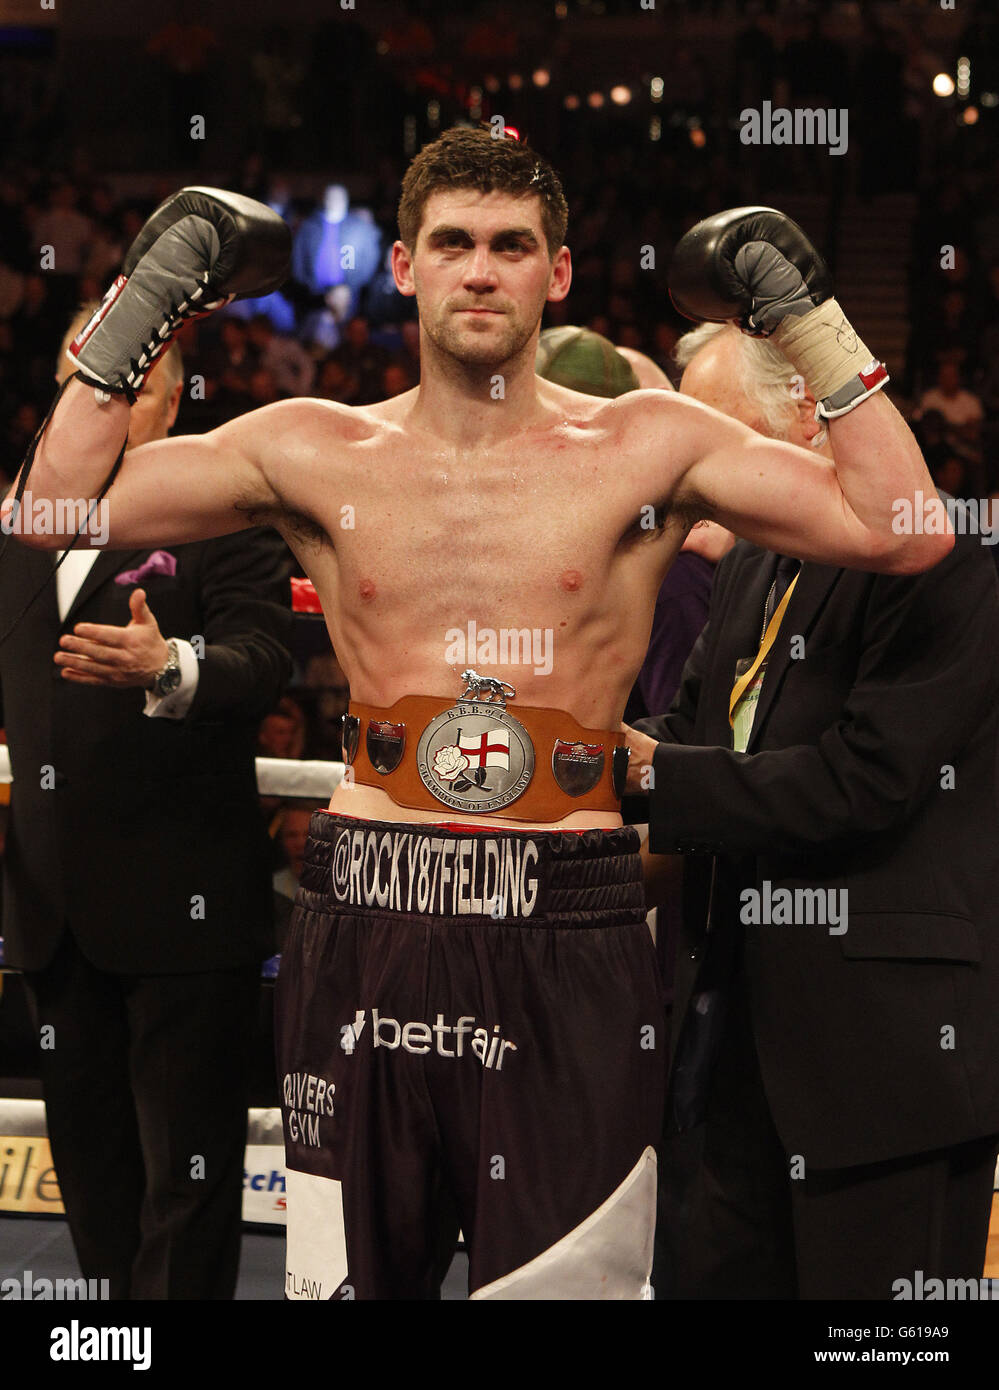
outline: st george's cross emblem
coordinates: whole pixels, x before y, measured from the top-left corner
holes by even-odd
[[[463,672],[467,687],[454,706],[429,722],[418,743],[417,762],[420,778],[435,798],[451,808],[477,813],[495,811],[512,803],[527,788],[534,771],[534,747],[525,727],[506,710],[505,701],[516,693],[510,685],[499,691],[486,688],[487,682],[472,672]],[[464,698],[469,689],[473,691],[473,698]]]

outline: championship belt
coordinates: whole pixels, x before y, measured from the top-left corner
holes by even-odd
[[[424,810],[449,810],[478,815],[500,812],[507,818],[541,823],[554,822],[579,809],[619,813],[629,756],[623,733],[585,729],[563,710],[518,706],[515,717],[506,706],[517,694],[510,684],[469,670],[462,672],[465,688],[453,704],[443,697],[406,696],[387,710],[352,702],[343,720],[343,755],[355,783],[383,788],[398,805]]]

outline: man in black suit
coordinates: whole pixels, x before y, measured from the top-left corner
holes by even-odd
[[[674,1292],[693,1298],[893,1298],[923,1279],[981,1278],[999,1133],[999,838],[996,834],[997,759],[999,755],[999,604],[994,567],[978,536],[968,534],[934,570],[910,578],[868,574],[786,559],[741,541],[719,565],[708,618],[669,714],[632,730],[631,791],[647,790],[652,854],[685,854],[683,933],[678,956],[669,1127],[688,1132],[703,1121],[703,1155],[691,1193],[664,1192],[660,1218],[689,1206]],[[771,347],[724,326],[704,325],[688,336],[681,390],[768,433],[827,451],[806,386]],[[746,670],[765,643],[762,633],[777,634],[756,672]]]
[[[107,1278],[114,1298],[232,1298],[238,1266],[249,1063],[259,996],[260,961],[272,952],[272,900],[266,835],[258,809],[254,763],[256,724],[275,702],[289,675],[290,599],[286,548],[273,531],[258,528],[218,540],[128,552],[90,549],[85,534],[0,651],[0,687],[14,779],[4,879],[7,964],[23,970],[37,1008],[49,1137],[74,1244],[85,1277]],[[0,625],[4,633],[51,574],[57,555],[24,547],[14,534],[0,567]],[[155,373],[131,422],[129,447],[166,437],[176,415],[183,384],[181,355],[175,346]]]

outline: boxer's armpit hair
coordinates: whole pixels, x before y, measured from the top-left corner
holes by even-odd
[[[664,524],[672,522],[685,531],[690,529],[699,522],[713,519],[713,508],[701,497],[685,496],[687,497],[674,497],[669,503],[661,503],[656,509],[657,518],[661,516]]]
[[[674,495],[669,501],[658,504],[656,510],[658,516],[662,511],[666,520],[688,531],[699,522],[716,520],[715,509],[711,503],[701,495],[690,492],[680,495]]]
[[[327,546],[333,549],[333,543],[327,531],[311,518],[286,506],[254,502],[247,498],[239,498],[234,504],[234,510],[243,514],[255,525],[270,526],[282,533],[286,531],[299,540],[318,549]]]
[[[657,501],[654,506],[656,530],[663,531],[672,527],[687,532],[700,521],[711,519],[711,509],[706,502],[699,498],[674,496],[670,499]]]
[[[658,538],[665,534],[667,530],[676,528],[686,533],[700,521],[708,518],[709,509],[703,504],[686,499],[659,500],[653,505],[654,527],[650,527],[646,519],[641,514],[621,537],[621,543],[628,543]]]

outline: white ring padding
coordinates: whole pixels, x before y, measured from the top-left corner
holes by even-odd
[[[257,757],[256,762],[256,776],[258,791],[261,795],[309,798],[328,800],[334,790],[342,780],[345,768],[343,763],[312,760],[278,759]]]
[[[327,800],[343,778],[344,763],[313,760],[278,759],[258,757],[255,761],[258,792],[262,795]],[[13,781],[8,747],[0,743],[0,783],[9,783]]]

